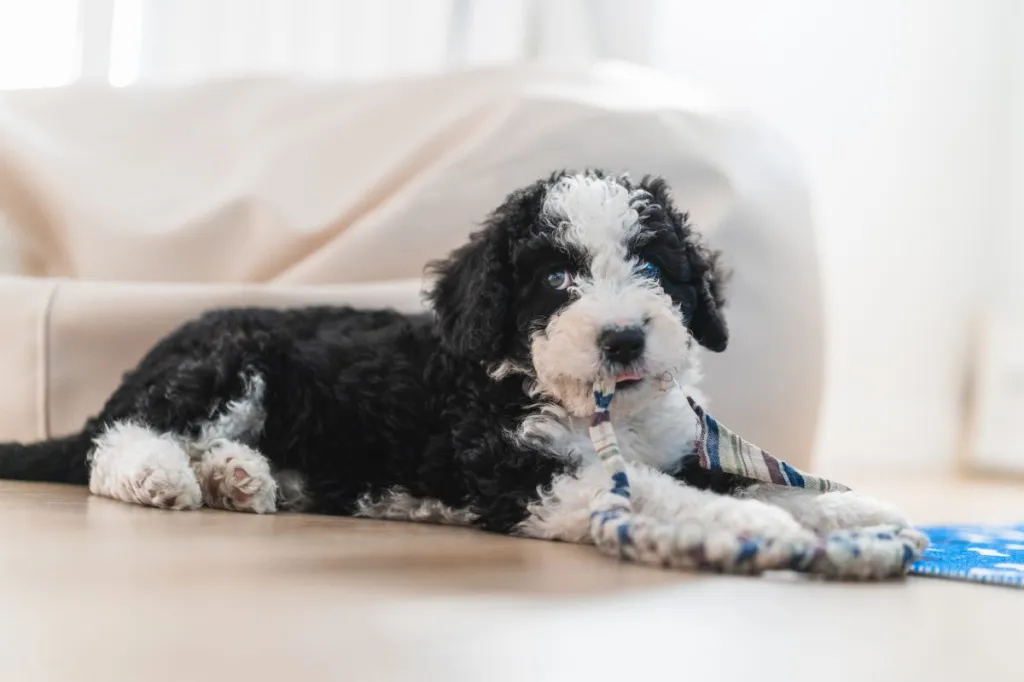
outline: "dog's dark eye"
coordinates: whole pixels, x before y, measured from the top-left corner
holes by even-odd
[[[658,279],[661,274],[660,268],[651,263],[646,262],[642,262],[637,266],[637,271],[640,275],[650,279]]]
[[[570,273],[566,271],[556,271],[549,273],[546,277],[546,284],[553,289],[558,290],[566,290],[572,283],[572,277]]]

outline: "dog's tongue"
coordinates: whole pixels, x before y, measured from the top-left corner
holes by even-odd
[[[623,372],[616,375],[606,375],[594,383],[594,390],[607,395],[613,394],[617,385],[622,382],[632,381],[636,381],[644,378],[639,373],[633,372]]]

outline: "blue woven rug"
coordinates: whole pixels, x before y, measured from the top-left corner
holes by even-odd
[[[929,536],[931,544],[919,561],[912,565],[910,573],[959,580],[1024,587],[1024,526],[961,525],[957,526],[927,526],[918,528]]]

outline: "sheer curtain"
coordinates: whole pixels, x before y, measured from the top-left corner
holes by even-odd
[[[0,88],[61,86],[75,81],[108,81],[114,85],[173,82],[243,75],[287,74],[292,76],[359,79],[428,72],[463,66],[506,63],[527,59],[551,59],[566,62],[615,57],[644,61],[649,14],[642,10],[653,0],[635,0],[627,13],[616,0],[34,0],[0,0]]]
[[[997,204],[1000,212],[992,226],[993,237],[983,255],[986,290],[985,300],[974,321],[974,341],[970,438],[967,443],[971,463],[989,471],[1010,471],[1024,475],[1024,269],[1020,266],[1024,251],[1024,3],[1010,2],[1005,22],[1006,69],[993,75],[1004,83],[1008,103],[1005,109],[1006,132],[999,162],[1001,181],[997,188],[1003,200]]]

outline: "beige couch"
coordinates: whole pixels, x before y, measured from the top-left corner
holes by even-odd
[[[417,310],[423,264],[458,244],[509,190],[563,167],[593,166],[666,175],[692,217],[735,269],[729,315],[734,338],[727,353],[707,358],[707,387],[717,416],[765,446],[806,465],[813,442],[822,378],[822,308],[814,238],[804,186],[787,150],[762,129],[682,82],[636,68],[608,64],[583,73],[522,68],[485,70],[356,86],[258,80],[150,90],[79,88],[10,93],[0,97],[0,209],[15,237],[20,272],[0,281],[0,313],[4,332],[0,348],[0,438],[31,439],[74,431],[153,341],[181,321],[211,306],[251,304],[289,305],[329,301]]]

